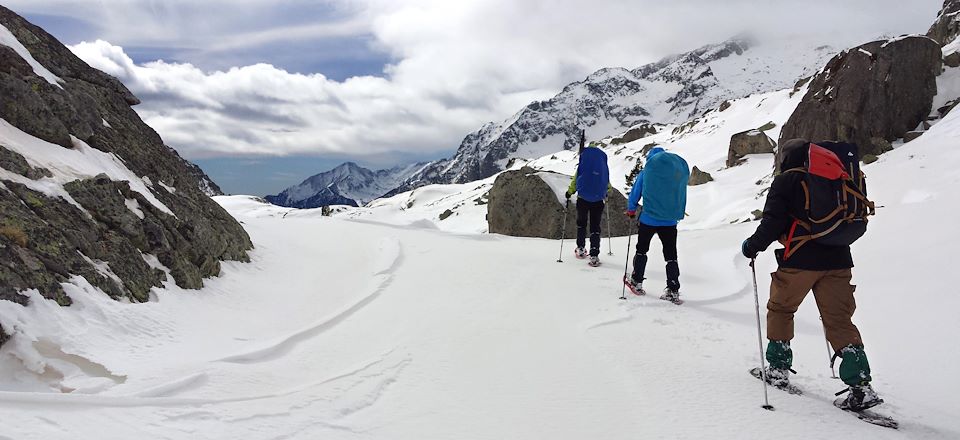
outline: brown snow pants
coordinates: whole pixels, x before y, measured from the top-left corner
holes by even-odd
[[[786,268],[779,268],[772,276],[769,300],[767,306],[767,336],[769,340],[791,341],[794,336],[794,315],[807,294],[812,290],[822,319],[827,339],[835,351],[851,344],[862,345],[861,335],[851,320],[856,307],[854,293],[856,286],[850,284],[852,273],[850,269],[826,271],[810,271]]]

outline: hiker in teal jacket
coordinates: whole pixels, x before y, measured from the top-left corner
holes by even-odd
[[[678,302],[680,289],[677,244],[677,224],[684,218],[686,206],[687,185],[689,178],[689,167],[684,159],[659,147],[655,147],[648,154],[644,169],[638,174],[628,200],[628,216],[634,219],[641,199],[643,204],[638,222],[638,237],[631,278],[623,280],[635,294],[644,294],[642,286],[650,243],[654,235],[658,236],[662,244],[666,268],[667,280],[665,292],[661,299]]]

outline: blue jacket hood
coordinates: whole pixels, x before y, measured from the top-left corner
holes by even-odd
[[[647,157],[648,160],[661,153],[665,152],[664,148],[658,147],[654,147],[648,152]]]

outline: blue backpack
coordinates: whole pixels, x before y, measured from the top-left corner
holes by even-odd
[[[607,156],[601,149],[593,147],[583,149],[577,169],[576,188],[580,198],[586,201],[595,202],[605,199],[609,183],[609,171],[607,163]]]
[[[687,162],[683,158],[676,154],[664,151],[649,158],[646,163],[643,170],[643,209],[644,213],[656,219],[667,221],[679,221],[684,218],[686,205],[687,188],[690,172]]]

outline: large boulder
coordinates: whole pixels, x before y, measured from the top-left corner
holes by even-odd
[[[221,260],[250,261],[247,252],[253,245],[241,225],[206,194],[219,191],[199,168],[178,156],[130,107],[140,102],[116,79],[87,65],[48,33],[0,5],[0,24],[7,29],[28,54],[41,68],[34,66],[9,45],[0,44],[0,115],[6,136],[0,142],[0,299],[23,303],[27,300],[20,292],[36,288],[43,296],[68,306],[71,302],[61,284],[78,275],[116,299],[147,301],[150,290],[168,280],[184,288],[200,288],[205,278],[219,275]],[[69,159],[91,160],[75,169],[58,162]]]
[[[552,172],[538,171],[528,167],[518,170],[505,172],[498,176],[488,195],[488,212],[487,216],[489,232],[512,236],[556,239],[560,238],[560,231],[564,222],[564,193],[571,180],[571,176]],[[609,220],[604,213],[603,228],[603,235],[607,235],[608,219],[612,236],[625,236],[635,233],[633,222],[622,213],[626,210],[626,198],[616,189],[610,188],[607,193]],[[566,218],[565,238],[576,238],[576,220],[575,197],[571,200],[569,212]]]
[[[701,170],[695,165],[691,171],[690,177],[688,182],[688,186],[696,186],[700,185],[705,184],[714,180],[710,174]]]
[[[741,164],[745,156],[751,154],[759,154],[774,153],[777,144],[763,131],[759,129],[754,129],[735,134],[731,137],[726,164],[729,168]]]
[[[642,124],[642,125],[632,128],[622,135],[611,140],[611,145],[617,145],[632,142],[657,133],[657,129],[653,126],[648,124]]]
[[[928,31],[927,36],[938,42],[942,47],[954,41],[960,34],[960,0],[945,0],[943,7],[937,19]]]
[[[799,138],[853,142],[860,146],[861,155],[883,153],[886,142],[902,138],[907,132],[915,129],[930,113],[934,97],[937,93],[936,78],[942,68],[940,44],[925,36],[906,36],[887,41],[876,41],[845,51],[831,59],[825,68],[812,81],[808,91],[781,131],[780,140]]]

